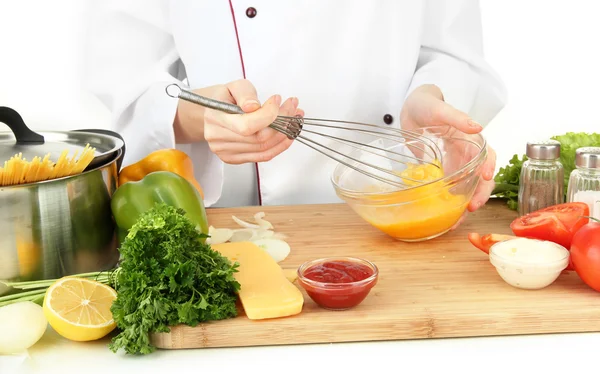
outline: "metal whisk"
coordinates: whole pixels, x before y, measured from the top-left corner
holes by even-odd
[[[399,174],[390,168],[386,168],[363,160],[304,136],[304,134],[311,134],[331,140],[338,144],[386,159],[390,162],[428,164],[439,168],[442,158],[442,153],[435,140],[420,133],[407,130],[390,128],[365,123],[326,119],[309,118],[297,116],[278,116],[269,127],[284,134],[289,138],[299,142],[348,167],[364,175],[399,188],[414,187],[423,181],[404,177],[400,178]],[[246,114],[239,106],[205,97],[184,89],[176,84],[169,84],[165,89],[167,95],[200,105],[209,108],[232,114]],[[371,135],[382,140],[386,140],[415,148],[412,155],[395,151],[349,139],[312,130],[310,127],[348,131]],[[375,169],[389,177],[385,177],[365,170],[364,167]],[[342,158],[353,160],[353,164],[346,162]],[[411,181],[410,185],[404,181]],[[389,175],[396,178],[392,180]],[[424,159],[428,157],[431,161]]]

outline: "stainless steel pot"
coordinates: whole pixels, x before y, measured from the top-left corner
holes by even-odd
[[[64,149],[83,148],[87,142],[98,150],[95,159],[83,173],[58,179],[0,188],[0,280],[37,280],[57,278],[67,275],[110,269],[117,263],[119,256],[117,248],[116,227],[112,217],[110,200],[117,187],[118,174],[125,151],[123,140],[118,134],[104,130],[81,130],[60,132],[56,131],[35,133],[27,128],[18,114],[10,108],[0,107],[0,121],[8,125],[13,131],[0,134],[0,165],[17,151],[26,154],[42,156],[51,151],[55,156]]]

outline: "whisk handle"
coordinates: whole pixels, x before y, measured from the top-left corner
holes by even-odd
[[[167,94],[172,97],[177,98],[203,106],[209,108],[217,110],[231,114],[244,114],[245,112],[238,106],[234,104],[223,102],[202,96],[190,91],[182,89],[179,85],[174,83],[169,85],[165,88]],[[178,91],[173,92],[174,88]]]

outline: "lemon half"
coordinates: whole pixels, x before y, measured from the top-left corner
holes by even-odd
[[[47,289],[43,305],[43,310],[48,322],[55,331],[64,338],[75,341],[90,341],[99,339],[110,333],[116,326],[110,309],[113,302],[117,297],[116,291],[109,286],[102,283],[84,278],[72,277],[65,277],[58,280]]]

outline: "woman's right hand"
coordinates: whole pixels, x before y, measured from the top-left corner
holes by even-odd
[[[262,106],[258,100],[256,90],[250,81],[242,79],[225,84],[194,90],[197,94],[240,106],[246,114],[230,114],[208,108],[182,100],[179,101],[174,126],[176,141],[180,143],[191,143],[205,140],[213,152],[225,163],[234,164],[269,161],[287,149],[293,142],[285,135],[268,127],[279,115],[289,116],[304,115],[303,111],[298,108],[298,98],[289,98],[282,104],[280,95],[275,95],[269,98]]]

